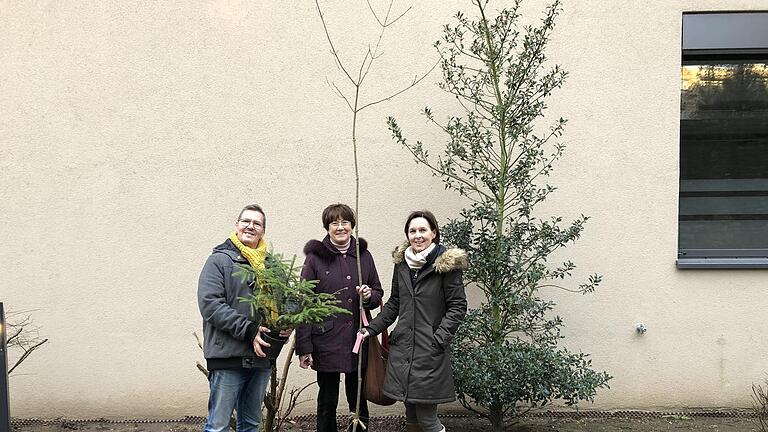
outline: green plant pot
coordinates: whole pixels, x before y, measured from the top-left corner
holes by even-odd
[[[261,337],[265,341],[270,344],[270,347],[262,347],[262,348],[266,355],[267,359],[272,360],[276,360],[279,356],[282,349],[288,339],[288,337],[279,336],[279,332],[274,332],[274,337],[272,333],[262,333]]]

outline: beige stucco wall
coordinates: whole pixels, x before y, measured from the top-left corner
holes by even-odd
[[[241,205],[258,201],[268,212],[268,237],[277,250],[300,254],[304,241],[324,235],[318,214],[327,203],[354,200],[349,113],[326,83],[326,79],[345,85],[332,59],[312,1],[154,2],[111,0],[83,2],[0,2],[0,300],[12,310],[31,310],[49,343],[31,357],[11,380],[12,412],[15,417],[62,417],[166,418],[206,414],[207,385],[194,363],[202,357],[191,333],[201,327],[195,299],[197,274],[211,248],[226,237]],[[764,0],[630,1],[566,0],[549,55],[571,72],[566,86],[551,99],[550,115],[570,118],[564,140],[570,147],[553,180],[560,188],[545,210],[570,217],[583,213],[593,216],[581,241],[566,253],[579,265],[579,275],[603,272],[605,285],[591,297],[549,292],[560,303],[569,348],[592,353],[595,367],[609,371],[615,377],[590,408],[748,407],[751,383],[768,372],[764,271],[677,271],[676,266],[681,12],[689,10],[749,10],[764,7]],[[417,114],[428,103],[440,117],[450,113],[450,101],[436,89],[437,73],[408,93],[363,113],[359,126],[362,187],[361,234],[369,240],[385,286],[392,276],[387,252],[401,239],[401,224],[409,209],[427,207],[446,219],[463,205],[390,139],[383,119],[394,114],[411,136],[419,136],[438,149],[442,137]],[[414,1],[410,13],[384,36],[383,51],[365,89],[365,98],[387,95],[429,67],[436,57],[431,45],[455,10],[469,8],[469,1]],[[375,33],[364,2],[324,1],[330,29],[345,60],[357,64]],[[528,18],[538,17],[542,1],[526,3]],[[292,383],[308,382],[312,374],[296,369]],[[633,330],[640,321],[650,328],[641,338]]]

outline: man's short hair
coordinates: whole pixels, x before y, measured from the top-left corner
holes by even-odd
[[[331,223],[339,219],[351,222],[353,228],[355,227],[356,223],[355,215],[352,209],[348,205],[340,203],[330,205],[323,210],[322,217],[323,225],[326,230],[328,230]]]
[[[262,214],[264,220],[263,221],[263,228],[266,229],[266,216],[261,206],[257,204],[249,204],[244,207],[241,211],[238,217],[238,221],[239,221],[245,211],[256,211]]]

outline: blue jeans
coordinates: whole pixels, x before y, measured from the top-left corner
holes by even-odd
[[[237,432],[259,432],[262,415],[262,405],[271,373],[271,368],[253,368],[249,369],[227,370],[212,370],[209,374],[210,394],[208,406],[208,417],[203,432],[225,432],[229,430],[229,421],[234,409],[237,408]]]

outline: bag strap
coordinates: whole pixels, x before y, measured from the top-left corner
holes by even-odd
[[[363,335],[358,332],[356,336],[356,340],[352,350],[353,353],[357,354],[359,351],[363,341]],[[384,329],[381,334],[382,336],[382,348],[388,352],[389,350],[389,338],[387,329]],[[369,326],[369,321],[367,316],[369,312],[365,310],[361,317],[364,327]],[[380,308],[380,312],[383,311],[383,304]]]

